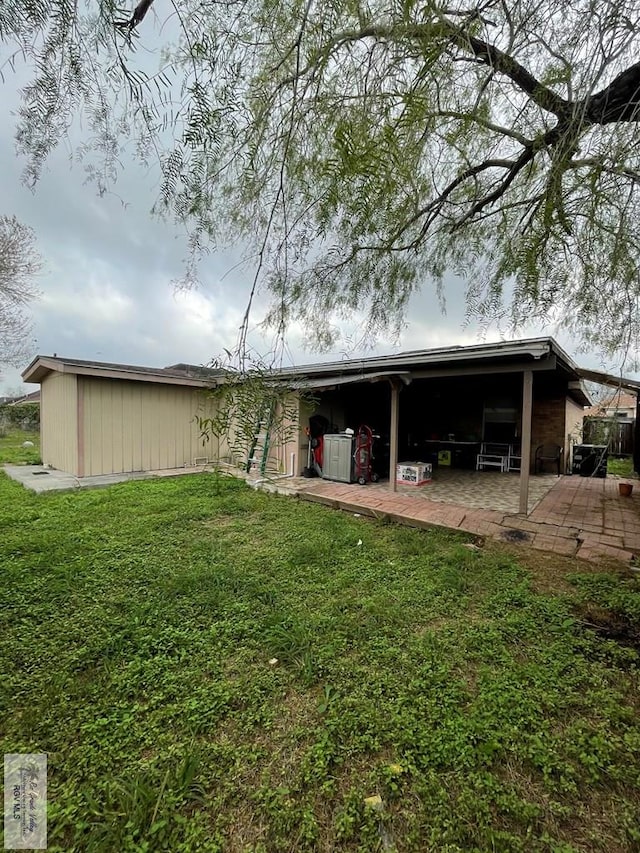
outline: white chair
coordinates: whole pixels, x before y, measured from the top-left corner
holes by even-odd
[[[509,451],[507,469],[509,472],[514,471],[519,472],[521,469],[521,463],[522,459],[521,454],[521,449],[518,447],[513,445],[509,445]]]

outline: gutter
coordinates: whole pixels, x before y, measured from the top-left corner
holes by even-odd
[[[529,356],[536,360],[547,357],[557,346],[551,338],[533,340],[526,342],[511,342],[503,344],[486,345],[411,352],[392,356],[382,356],[365,359],[306,365],[293,368],[283,368],[273,373],[277,376],[327,374],[336,373],[341,375],[382,369],[392,370],[396,368],[415,365],[444,364],[466,361],[483,360],[499,357],[520,356]],[[572,364],[571,360],[558,348],[562,358]]]

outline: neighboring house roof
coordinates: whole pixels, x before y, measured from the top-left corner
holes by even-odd
[[[40,389],[18,398],[13,399],[9,404],[11,406],[18,406],[28,404],[40,404]]]
[[[12,395],[8,395],[10,396],[0,396],[0,405],[10,404],[11,403],[18,398]]]
[[[605,405],[609,408],[635,408],[637,399],[637,394],[621,393],[613,396],[606,401]]]
[[[155,368],[143,366],[103,362],[39,355],[31,363],[22,374],[24,382],[41,382],[50,372],[56,372],[115,379],[126,379],[139,381],[207,387],[225,375],[225,371],[185,364],[174,365],[166,368]]]
[[[597,417],[601,418],[610,417],[615,417],[616,413],[620,414],[624,413],[631,418],[635,418],[637,401],[637,395],[628,393],[620,392],[604,399],[584,412],[585,417]]]
[[[582,383],[580,369],[552,337],[466,346],[443,347],[405,352],[392,355],[304,365],[273,370],[274,376],[287,380],[296,388],[323,388],[355,382],[396,378],[406,383],[412,379],[441,377],[458,375],[479,376],[489,373],[517,372],[524,369],[554,371],[561,373],[567,381],[569,394],[580,405],[590,405],[591,401]],[[51,371],[103,377],[204,387],[223,382],[227,372],[180,363],[163,368],[156,368],[44,356],[37,356],[22,374],[24,382],[40,382]]]

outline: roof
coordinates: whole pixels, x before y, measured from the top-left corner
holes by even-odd
[[[277,375],[296,377],[296,388],[316,388],[329,387],[349,381],[374,381],[378,378],[395,376],[399,380],[444,377],[458,375],[478,375],[521,371],[525,369],[559,371],[567,378],[569,395],[581,406],[588,405],[592,402],[584,386],[577,366],[553,338],[545,337],[514,341],[409,351],[392,355],[306,365],[280,369]]]
[[[446,347],[409,351],[392,355],[371,357],[333,362],[309,364],[288,368],[281,368],[278,372],[282,375],[317,375],[336,374],[341,375],[352,372],[390,369],[471,362],[475,361],[520,359],[539,360],[552,355],[560,356],[565,363],[575,371],[577,367],[571,359],[552,338],[546,337],[512,341],[504,341],[496,343]]]
[[[362,381],[376,382],[385,379],[398,379],[407,384],[411,382],[411,373],[408,371],[377,371],[379,372],[363,373],[351,375],[307,378],[303,376],[298,379],[293,379],[290,384],[290,387],[295,390],[328,390],[342,385],[351,384]]]
[[[225,371],[211,369],[197,365],[179,364],[163,368],[84,360],[55,356],[45,356],[37,355],[22,374],[23,382],[41,382],[50,372],[56,372],[116,379],[125,379],[166,384],[175,384],[199,387],[209,387],[225,375]]]
[[[633,416],[634,418],[637,404],[637,395],[620,391],[602,400],[591,407],[584,413],[586,417],[607,417],[607,410],[623,411],[629,409],[633,410]]]
[[[545,337],[495,343],[416,350],[390,355],[313,364],[275,369],[273,373],[275,378],[289,380],[292,388],[325,388],[351,382],[396,379],[405,383],[413,379],[514,372],[526,369],[560,372],[567,381],[568,393],[580,405],[590,405],[591,401],[582,383],[583,373],[553,338]],[[39,382],[52,371],[109,378],[209,387],[224,381],[227,371],[180,363],[160,368],[63,358],[55,356],[36,356],[22,375],[25,382]]]
[[[17,398],[11,400],[9,403],[10,406],[17,406],[32,403],[40,403],[40,389],[39,389],[30,393]]]
[[[637,393],[640,389],[640,381],[626,378],[621,376],[616,376],[603,372],[578,367],[577,371],[581,378],[600,384],[607,385],[615,388],[622,389]]]

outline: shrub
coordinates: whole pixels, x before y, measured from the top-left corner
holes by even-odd
[[[11,427],[32,431],[39,428],[40,422],[40,407],[38,403],[26,403],[18,406],[13,406],[6,404],[0,405],[0,430],[4,428],[5,430]]]

